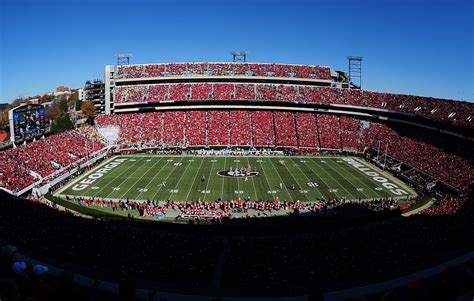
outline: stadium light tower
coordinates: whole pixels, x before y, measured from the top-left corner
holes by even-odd
[[[234,52],[236,51],[232,52],[231,53],[233,58],[233,62],[246,62],[246,58],[248,54],[248,53],[243,51],[239,52]]]
[[[128,65],[132,56],[132,54],[118,54],[116,55],[117,61],[117,65]]]
[[[349,64],[349,81],[350,85],[354,88],[361,89],[362,87],[362,67],[361,69],[363,57],[359,56],[347,56],[347,57]]]

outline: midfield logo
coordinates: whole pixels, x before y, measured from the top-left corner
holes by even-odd
[[[257,171],[245,168],[240,168],[242,169],[233,169],[220,171],[219,170],[218,175],[225,177],[240,178],[244,178],[258,176],[259,174],[259,172]]]

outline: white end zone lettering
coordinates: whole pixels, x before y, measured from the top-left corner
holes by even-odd
[[[394,195],[398,196],[402,195],[406,195],[409,193],[402,189],[397,185],[393,183],[389,182],[389,180],[381,175],[381,174],[374,171],[369,168],[364,164],[352,158],[342,158],[342,160],[346,162],[353,167],[357,169],[366,175],[371,177],[374,181],[382,184],[382,186]],[[382,188],[378,187],[374,190],[382,190]]]
[[[97,179],[101,178],[110,171],[121,164],[127,160],[126,158],[120,158],[114,160],[103,167],[90,174],[84,179],[79,182],[72,187],[72,190],[76,191],[80,191],[86,189],[90,184],[94,183]]]
[[[73,186],[72,189],[76,191],[79,191],[84,189],[87,188],[88,185],[81,184],[77,184]]]

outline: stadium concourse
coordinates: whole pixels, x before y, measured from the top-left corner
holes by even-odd
[[[113,77],[109,114],[98,115],[92,124],[58,134],[51,134],[0,151],[0,223],[2,251],[0,281],[0,297],[45,300],[113,300],[118,293],[123,300],[132,300],[140,287],[141,299],[209,300],[211,296],[232,296],[239,300],[254,295],[303,300],[343,300],[362,295],[373,301],[381,294],[398,294],[398,300],[453,299],[473,286],[472,253],[474,238],[473,163],[474,105],[466,102],[352,89],[336,72],[328,67],[276,64],[238,63],[174,63],[118,66]],[[141,178],[133,178],[133,173],[156,158],[146,172],[154,173],[153,166],[185,155],[198,159],[213,156],[224,160],[223,171],[243,175],[237,184],[253,174],[261,179],[280,176],[280,190],[288,190],[288,200],[262,199],[258,196],[243,198],[215,197],[203,200],[189,193],[174,200],[180,180],[165,182],[172,173],[180,173],[179,169],[173,169],[157,183],[170,197],[155,198],[156,191],[144,200],[120,192],[117,201],[95,194],[57,197],[72,184],[89,186],[115,166],[120,158],[143,158],[121,170],[123,181],[139,182]],[[304,182],[313,190],[306,201],[292,199],[293,184],[282,177],[278,170],[288,170],[288,178],[297,173],[307,175],[292,158],[314,162],[330,156],[336,159],[319,170],[329,176],[331,171],[341,176],[331,180],[342,189],[364,179],[354,171],[346,174],[336,161],[355,158],[365,171],[392,190],[394,183],[384,183],[389,176],[417,191],[402,205],[395,196],[374,194],[369,202],[362,201],[363,194],[347,190],[348,195],[323,195],[322,183]],[[289,168],[275,167],[274,172],[245,165],[229,170],[224,158],[234,157],[271,160],[276,154],[294,163],[294,174]],[[145,220],[148,215],[166,217],[172,213],[185,219],[170,223]],[[202,183],[196,185],[205,191],[210,184],[212,167],[204,166],[209,175],[203,176],[195,169]],[[106,189],[115,188],[114,176],[104,179]],[[419,280],[406,276],[416,271]],[[35,265],[39,261],[52,272]],[[375,283],[395,278],[393,282]],[[408,211],[413,215],[402,217]]]

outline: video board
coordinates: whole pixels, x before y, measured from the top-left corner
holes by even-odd
[[[11,141],[16,142],[22,141],[38,137],[44,136],[45,128],[45,109],[43,105],[27,104],[28,105],[23,105],[10,110],[9,114],[10,124],[11,137]]]

